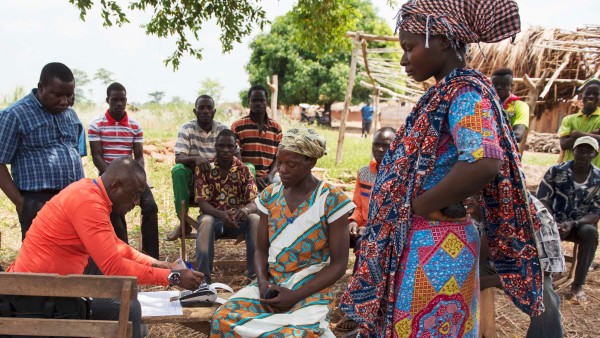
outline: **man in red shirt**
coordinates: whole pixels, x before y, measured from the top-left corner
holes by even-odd
[[[90,256],[105,275],[128,276],[137,276],[139,284],[175,285],[188,289],[196,290],[205,276],[201,273],[189,269],[179,270],[171,270],[171,265],[167,262],[159,261],[137,251],[118,239],[111,224],[109,216],[112,210],[125,214],[139,204],[141,196],[146,186],[146,175],[143,168],[140,164],[128,157],[122,157],[113,161],[99,178],[93,179],[84,178],[70,185],[46,203],[32,223],[15,262],[6,270],[10,272],[55,273],[63,275],[72,274],[82,274]],[[92,319],[109,319],[118,317],[119,301],[111,299],[92,299]],[[131,302],[130,319],[133,324],[133,337],[141,337],[140,329],[141,311],[138,302]]]
[[[106,101],[110,108],[102,115],[92,120],[88,128],[88,135],[93,162],[101,175],[106,168],[114,159],[124,156],[131,156],[144,167],[143,144],[143,131],[141,125],[126,112],[127,97],[125,87],[121,84],[116,82],[108,85]],[[157,259],[159,252],[158,229],[158,208],[150,189],[147,185],[140,199],[141,216],[142,248],[143,252]],[[118,237],[128,244],[127,226],[125,216],[114,211],[111,215],[111,221]]]

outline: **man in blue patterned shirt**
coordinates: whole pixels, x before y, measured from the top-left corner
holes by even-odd
[[[591,163],[598,154],[599,143],[594,137],[584,136],[576,140],[573,147],[574,160],[559,164],[552,167],[548,170],[539,186],[537,193],[538,198],[555,218],[562,239],[578,243],[579,247],[574,281],[571,287],[570,297],[574,302],[581,303],[587,302],[582,286],[585,282],[588,271],[594,259],[596,249],[598,245],[598,231],[597,224],[600,219],[600,169]]]
[[[74,93],[75,83],[72,71],[62,63],[49,63],[42,69],[37,88],[20,100],[0,112],[0,188],[15,205],[21,226],[23,239],[37,213],[47,201],[68,185],[84,177],[83,169],[79,151],[79,140],[83,127],[74,110],[70,107]],[[8,172],[8,163],[11,167],[11,173]]]

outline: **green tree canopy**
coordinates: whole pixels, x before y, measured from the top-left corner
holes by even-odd
[[[259,0],[182,1],[174,0],[130,0],[129,5],[124,8],[114,0],[99,0],[104,27],[119,26],[129,23],[127,16],[134,12],[153,12],[150,20],[143,25],[147,35],[154,35],[161,38],[176,37],[175,50],[164,62],[177,69],[183,55],[188,54],[198,59],[202,59],[202,49],[198,40],[198,35],[206,21],[215,21],[221,31],[220,38],[223,52],[231,51],[234,43],[251,34],[254,28],[262,29],[269,22]],[[293,18],[304,30],[295,32],[294,39],[303,46],[314,51],[329,51],[348,44],[343,35],[347,30],[352,28],[361,17],[361,9],[354,6],[355,0],[305,0],[297,2],[292,10]],[[80,10],[80,17],[83,21],[94,4],[94,0],[68,0]],[[390,6],[395,5],[395,0],[387,0]]]
[[[349,72],[351,55],[351,45],[347,43],[337,48],[320,53],[313,51],[312,44],[319,45],[321,41],[317,38],[310,44],[300,43],[296,37],[299,32],[304,32],[305,28],[298,20],[297,13],[291,12],[276,19],[269,32],[257,36],[250,45],[252,53],[249,63],[246,67],[249,74],[250,83],[266,85],[265,79],[272,74],[278,74],[279,80],[279,89],[278,102],[287,105],[299,104],[303,102],[329,105],[334,102],[344,100]],[[358,17],[353,25],[345,29],[380,35],[392,35],[391,29],[384,20],[377,16],[369,0],[348,0],[350,7],[356,9]],[[353,92],[353,102],[366,101],[371,90],[359,86],[355,84]],[[368,48],[394,46],[394,42],[369,42]],[[246,92],[240,93],[242,102],[246,102]],[[339,36],[348,42],[344,32]],[[356,84],[360,81],[361,77],[357,75]]]

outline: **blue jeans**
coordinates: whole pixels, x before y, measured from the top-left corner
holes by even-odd
[[[207,214],[202,214],[198,220],[198,234],[196,240],[196,259],[198,267],[198,271],[204,273],[206,282],[211,284],[211,275],[213,266],[214,252],[214,244],[215,240],[222,237],[231,238],[235,238],[240,235],[246,235],[246,241],[247,265],[248,277],[252,277],[255,273],[254,264],[254,254],[256,246],[256,241],[258,224],[260,217],[256,214],[250,214],[245,222],[240,223],[238,229],[226,228],[220,220]]]
[[[552,284],[552,278],[550,274],[545,274],[543,282],[543,303],[546,310],[539,316],[531,317],[530,325],[527,333],[526,338],[562,338],[563,336],[559,307],[560,303],[560,299],[554,290]]]

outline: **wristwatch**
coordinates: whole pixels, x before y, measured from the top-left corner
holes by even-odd
[[[179,285],[181,281],[181,277],[180,273],[181,272],[173,271],[168,275],[168,280],[170,285],[172,286],[175,285]]]

